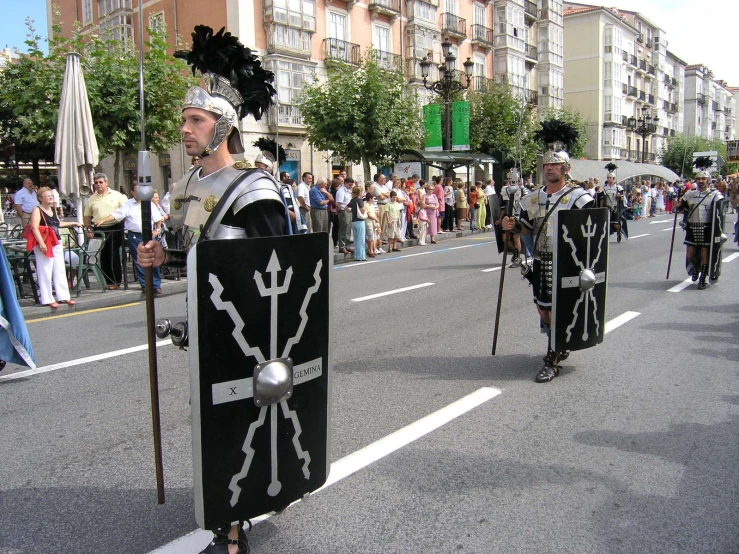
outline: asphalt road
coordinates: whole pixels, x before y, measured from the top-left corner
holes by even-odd
[[[631,223],[631,241],[611,245],[607,321],[632,311],[630,320],[610,330],[601,346],[572,354],[561,376],[545,386],[532,382],[546,348],[546,337],[540,334],[530,291],[514,270],[507,272],[497,356],[489,355],[500,270],[484,272],[501,264],[488,233],[378,258],[372,262],[337,266],[332,272],[334,358],[332,459],[344,461],[354,452],[367,463],[313,496],[257,524],[249,536],[253,553],[704,553],[739,553],[739,482],[735,475],[739,453],[739,302],[739,255],[726,262],[720,282],[701,292],[690,286],[679,292],[667,292],[684,280],[683,247],[678,244],[670,281],[665,280],[670,216]],[[0,376],[0,553],[95,553],[196,552],[208,542],[207,535],[195,534],[171,544],[194,530],[187,355],[167,345],[159,347],[159,359],[166,504],[156,505],[146,351],[142,350],[16,378],[12,374],[23,369],[9,366]],[[146,342],[143,305],[29,322],[38,364],[41,368],[142,345]],[[392,434],[471,395],[479,399],[434,429],[432,424],[409,442]],[[156,300],[158,317],[184,315],[184,294]],[[395,450],[371,463],[362,449],[389,435]],[[432,284],[360,303],[352,299],[427,283]],[[725,259],[737,252],[735,245],[726,245]]]

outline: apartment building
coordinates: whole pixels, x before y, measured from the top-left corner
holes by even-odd
[[[429,81],[439,79],[438,65],[442,63],[441,44],[446,36],[451,40],[459,78],[464,82],[462,65],[468,57],[475,63],[471,88],[481,90],[494,80],[510,83],[515,92],[532,104],[543,106],[560,106],[564,101],[562,0],[367,0],[361,3],[354,0],[210,0],[207,5],[174,0],[151,0],[144,4],[144,25],[165,25],[172,35],[182,35],[186,41],[195,24],[206,24],[218,29],[223,26],[262,55],[266,66],[275,72],[279,103],[260,123],[249,119],[242,121],[244,144],[248,146],[259,136],[276,136],[288,153],[288,162],[284,168],[296,177],[305,170],[320,176],[338,171],[343,162],[324,152],[315,151],[308,141],[304,125],[296,102],[304,83],[314,75],[325,78],[328,61],[357,65],[371,46],[380,64],[404,73],[410,87],[425,103],[435,94],[424,87],[419,62],[426,57],[433,61]],[[75,20],[81,24],[83,32],[101,32],[120,39],[137,39],[138,0],[54,0],[61,9],[64,33],[71,33]],[[162,179],[168,170],[176,180],[188,164],[179,150],[166,156]],[[354,177],[366,178],[359,166],[348,169]],[[51,21],[51,0],[47,0],[47,10]],[[246,152],[247,159],[257,154],[255,150]],[[136,167],[130,159],[127,166],[132,170]]]
[[[0,71],[2,70],[10,64],[15,62],[19,60],[19,55],[14,51],[7,47],[0,49]]]
[[[664,31],[637,12],[593,5],[565,2],[564,9],[565,31],[565,104],[579,110],[590,122],[590,138],[587,155],[591,159],[643,161],[656,162],[660,150],[668,137],[682,131],[682,110],[683,70],[685,63],[667,50],[667,38]],[[652,125],[654,132],[645,137],[636,132],[636,128]]]
[[[734,97],[734,91],[723,81],[715,80],[713,73],[709,68],[702,64],[687,65],[685,73],[686,89],[684,102],[686,126],[690,128],[690,134],[710,139],[731,140],[736,139],[736,101]]]

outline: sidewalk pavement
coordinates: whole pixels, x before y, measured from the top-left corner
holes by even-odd
[[[20,299],[20,306],[26,320],[32,320],[46,317],[118,306],[140,302],[144,303],[145,297],[133,275],[129,273],[129,290],[120,289],[112,291],[103,291],[91,275],[91,289],[83,288],[79,298],[72,291],[72,299],[77,302],[73,307],[62,303],[56,310],[47,306],[35,304],[30,293],[26,298]],[[162,279],[162,295],[156,295],[159,298],[187,291],[187,280],[185,276],[179,280]],[[474,234],[488,234],[490,238],[494,240],[494,233],[492,229],[479,231],[458,231],[436,235],[436,240],[440,242],[446,240],[465,237]],[[339,254],[335,247],[334,252],[334,265],[349,263],[354,263],[353,254]],[[402,248],[414,247],[418,246],[418,239],[404,241]]]

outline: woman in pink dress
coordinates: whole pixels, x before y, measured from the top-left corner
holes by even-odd
[[[439,201],[434,192],[434,184],[431,183],[426,186],[427,192],[423,201],[429,219],[428,226],[428,234],[430,235],[431,243],[436,244],[435,236],[437,235],[438,231],[437,219],[439,207]]]

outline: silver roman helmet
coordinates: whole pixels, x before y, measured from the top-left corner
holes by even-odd
[[[706,179],[711,179],[711,175],[706,171],[702,170],[697,172],[696,171],[695,178],[696,180],[705,178]]]
[[[549,120],[541,122],[541,129],[535,133],[534,137],[536,141],[548,145],[549,149],[543,154],[543,164],[563,164],[562,172],[565,174],[570,170],[570,158],[567,151],[573,147],[577,140],[579,135],[578,131],[570,124],[557,120]]]
[[[188,51],[177,51],[174,56],[186,60],[192,67],[193,75],[198,71],[208,78],[204,88],[197,86],[189,88],[182,106],[183,111],[188,108],[202,109],[214,114],[217,118],[212,139],[201,156],[206,156],[215,151],[225,142],[230,153],[244,153],[238,121],[250,114],[258,121],[272,103],[272,98],[275,93],[273,86],[274,74],[263,69],[260,59],[223,28],[215,35],[211,27],[200,25],[195,27],[192,37],[192,49]]]

